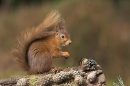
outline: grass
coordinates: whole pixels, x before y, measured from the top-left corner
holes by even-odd
[[[125,86],[121,77],[120,76],[116,77],[118,78],[118,82],[117,83],[113,82],[113,86]]]

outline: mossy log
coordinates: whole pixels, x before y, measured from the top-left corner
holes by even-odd
[[[80,60],[80,66],[76,67],[68,68],[64,68],[66,69],[62,70],[58,68],[54,68],[49,72],[41,74],[34,75],[30,75],[21,77],[5,79],[4,80],[0,80],[0,86],[106,86],[106,81],[105,76],[100,66],[93,60],[88,59],[84,58],[85,59]]]

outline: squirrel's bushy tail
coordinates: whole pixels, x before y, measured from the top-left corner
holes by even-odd
[[[51,12],[39,26],[35,28],[29,29],[28,29],[24,32],[18,37],[17,42],[14,49],[12,51],[14,58],[16,61],[20,66],[22,68],[27,71],[29,70],[28,58],[27,55],[28,57],[27,53],[30,45],[35,41],[39,39],[41,39],[54,34],[54,33],[53,29],[49,30],[50,28],[51,27],[57,24],[62,21],[64,21],[63,18],[62,18],[60,13],[56,10],[55,10]]]

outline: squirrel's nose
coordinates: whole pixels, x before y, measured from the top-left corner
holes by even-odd
[[[69,46],[72,42],[70,39]]]

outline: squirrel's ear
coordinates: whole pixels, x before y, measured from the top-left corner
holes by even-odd
[[[66,30],[66,26],[65,22],[61,21],[59,24],[60,31],[61,30]]]
[[[59,32],[56,32],[55,35],[57,38],[59,36]]]
[[[55,30],[55,34],[56,36],[59,35],[60,30],[58,29],[60,28],[56,28]]]
[[[56,36],[57,35],[60,33],[56,32]]]
[[[57,26],[54,26],[54,31],[57,32],[59,31],[59,25],[55,25]]]

